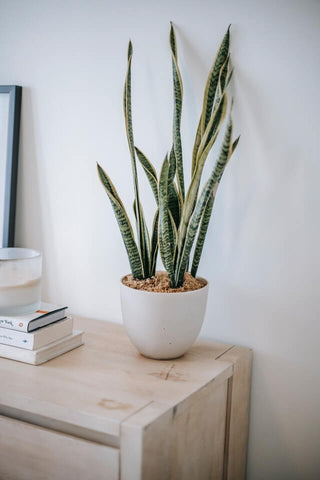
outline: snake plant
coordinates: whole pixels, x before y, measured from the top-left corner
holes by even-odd
[[[159,177],[152,164],[141,150],[135,146],[132,124],[131,95],[131,66],[133,50],[131,40],[128,45],[127,70],[124,88],[124,112],[127,136],[131,158],[134,188],[134,200],[133,207],[136,223],[137,240],[136,241],[130,221],[124,206],[112,182],[100,165],[97,166],[100,179],[111,202],[122,236],[126,248],[133,277],[139,279],[147,279],[155,274],[158,250],[173,287],[180,287],[191,263],[191,275],[196,276],[199,263],[218,186],[226,166],[240,139],[232,140],[232,103],[228,107],[227,90],[232,76],[229,51],[230,36],[229,27],[222,41],[207,80],[203,101],[203,106],[196,134],[192,156],[190,185],[185,190],[181,135],[181,123],[183,86],[178,63],[176,38],[172,23],[169,40],[171,48],[174,104],[173,119],[173,142],[169,153],[165,156]],[[151,238],[149,234],[140,200],[137,170],[137,158],[143,168],[151,187],[157,208],[154,217]],[[227,116],[227,120],[218,157],[210,175],[199,194],[203,169],[209,153],[216,141]]]

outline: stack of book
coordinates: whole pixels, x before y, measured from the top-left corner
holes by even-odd
[[[38,365],[69,351],[83,344],[83,332],[75,330],[73,330],[73,319],[65,314],[68,307],[62,307],[42,302],[40,308],[35,313],[19,316],[0,316],[0,357],[11,359],[31,364]]]

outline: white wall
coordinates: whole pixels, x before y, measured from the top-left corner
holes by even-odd
[[[187,170],[206,77],[218,45],[228,24],[232,23],[232,55],[235,71],[233,88],[235,100],[234,116],[235,130],[241,134],[241,142],[221,185],[199,273],[211,280],[211,291],[203,335],[253,347],[254,361],[248,469],[248,479],[299,479],[308,480],[320,478],[319,289],[320,198],[319,119],[319,77],[320,3],[316,1],[254,1],[165,0],[71,1],[1,0],[0,8],[0,83],[23,85],[23,102],[16,241],[17,245],[38,248],[44,251],[44,297],[54,302],[69,304],[73,312],[92,317],[121,321],[117,279],[128,270],[128,264],[111,208],[97,178],[94,162],[99,161],[110,174],[130,209],[132,198],[132,183],[122,110],[122,91],[126,65],[126,49],[129,35],[134,43],[133,78],[133,101],[136,144],[146,152],[158,168],[170,145],[172,97],[168,40],[169,20],[175,21],[185,92],[183,138]],[[147,183],[141,176],[141,186],[150,216],[153,206]]]

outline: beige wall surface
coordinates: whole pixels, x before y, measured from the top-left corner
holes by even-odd
[[[210,280],[211,286],[203,336],[254,348],[254,358],[248,465],[248,480],[310,480],[319,478],[320,467],[319,362],[319,248],[320,240],[319,81],[320,3],[316,1],[254,1],[122,0],[0,1],[0,83],[23,85],[23,98],[16,234],[16,245],[42,249],[44,256],[43,299],[68,304],[74,313],[101,319],[121,320],[118,279],[129,270],[128,263],[111,207],[96,175],[96,160],[106,168],[130,212],[133,195],[130,161],[126,140],[122,108],[122,96],[128,38],[133,40],[133,117],[136,145],[146,153],[158,170],[171,144],[172,92],[168,36],[170,19],[175,23],[182,76],[184,80],[183,141],[187,180],[190,172],[192,146],[201,107],[204,84],[218,45],[228,25],[232,23],[231,55],[235,69],[233,85],[235,133],[241,133],[241,141],[220,186],[199,272]],[[140,184],[148,221],[152,216],[154,205],[148,185],[142,173]],[[211,166],[216,155],[213,151],[208,162]]]

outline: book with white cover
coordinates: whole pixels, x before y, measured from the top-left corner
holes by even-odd
[[[74,330],[72,334],[66,337],[41,348],[36,350],[28,350],[8,345],[0,344],[0,356],[9,359],[31,364],[38,365],[61,355],[69,351],[74,349],[83,344],[83,331]]]
[[[0,327],[16,330],[24,332],[29,332],[41,327],[48,325],[56,321],[60,320],[66,316],[66,311],[67,307],[59,306],[43,302],[42,302],[39,309],[36,312],[19,316],[0,316]]]
[[[73,321],[71,317],[63,319],[55,322],[55,323],[28,333],[0,327],[0,343],[30,350],[35,350],[58,340],[71,334],[73,327]]]

